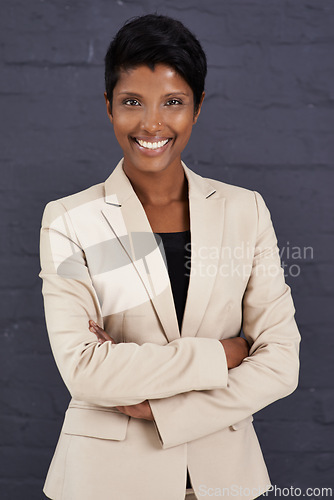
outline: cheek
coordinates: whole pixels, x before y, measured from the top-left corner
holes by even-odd
[[[189,140],[192,130],[193,122],[192,117],[190,118],[188,117],[184,118],[180,118],[174,122],[175,129],[182,140],[187,141]]]
[[[118,143],[122,146],[122,145],[124,141],[124,134],[122,134],[118,127],[114,125],[113,127],[114,133],[115,136]]]
[[[118,141],[122,142],[128,139],[129,132],[131,129],[130,120],[127,120],[123,118],[121,119],[114,119],[113,121],[113,125],[114,133]]]
[[[138,112],[130,111],[125,111],[119,112],[116,108],[115,111],[113,115],[113,122],[114,128],[118,130],[122,133],[127,133],[140,119],[139,113]]]
[[[180,126],[182,126],[185,130],[187,129],[191,129],[193,125],[194,117],[193,110],[189,107],[187,110],[187,112],[180,115],[179,116],[179,120]]]

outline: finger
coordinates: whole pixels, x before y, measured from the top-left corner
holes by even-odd
[[[117,406],[116,408],[122,413],[126,415],[127,415],[126,408],[125,406]]]
[[[100,336],[100,334],[95,331],[94,328],[90,327],[89,330],[96,336],[99,343],[102,344],[107,341],[103,338],[105,337]]]
[[[96,326],[96,330],[100,337],[104,339],[106,341],[113,341],[113,340],[102,328],[97,325]]]
[[[91,332],[96,336],[98,341],[100,342],[98,343],[104,343],[106,341],[104,337],[99,333],[95,327],[91,326],[89,328],[90,332]]]
[[[92,320],[89,321],[90,327],[90,332],[91,330],[94,334],[95,333],[99,340],[104,341],[102,342],[108,341],[112,341],[110,342],[115,343],[115,341],[98,325]]]

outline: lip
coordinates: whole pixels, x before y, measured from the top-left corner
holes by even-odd
[[[143,154],[150,156],[154,156],[158,155],[162,153],[168,148],[172,141],[172,138],[168,137],[137,136],[135,137],[131,137],[132,142],[137,149]],[[153,142],[151,143],[158,142],[168,140],[168,142],[163,146],[159,148],[155,149],[149,149],[142,146],[136,141],[140,140],[148,142]]]

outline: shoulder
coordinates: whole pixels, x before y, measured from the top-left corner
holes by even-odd
[[[187,168],[188,176],[190,175],[192,180],[196,182],[197,186],[199,186],[202,192],[213,198],[224,198],[226,206],[241,209],[249,209],[253,208],[260,211],[265,205],[264,199],[260,193],[256,191],[239,186],[231,184],[212,178],[202,176]]]
[[[246,199],[244,200],[250,199],[254,199],[254,191],[243,187],[231,184],[225,182],[210,178],[205,178],[216,190],[217,194],[229,199],[235,199],[239,200]]]
[[[225,220],[230,222],[233,227],[240,226],[244,232],[251,231],[255,229],[258,234],[262,234],[269,229],[272,231],[272,220],[270,212],[262,196],[259,192],[251,190],[219,181],[211,179],[209,180],[215,188],[217,195],[225,198],[225,212],[226,216]]]
[[[50,201],[45,206],[42,219],[42,225],[54,225],[56,221],[64,223],[69,218],[71,219],[84,218],[86,214],[94,212],[93,208],[99,208],[103,206],[105,195],[104,183],[99,183],[76,193]]]
[[[251,190],[243,187],[230,184],[220,181],[212,179],[207,180],[215,187],[217,194],[218,194],[227,199],[229,203],[234,203],[238,204],[242,206],[247,206],[251,205],[256,207],[258,209],[260,205],[266,205],[262,195],[257,191]]]
[[[263,197],[259,192],[238,186],[226,183],[216,180],[210,179],[209,181],[213,184],[216,190],[217,194],[225,198],[225,206],[230,212],[241,214],[246,220],[254,218],[256,219],[271,218],[269,210]]]
[[[104,199],[105,195],[104,182],[96,184],[76,193],[50,201],[48,204],[55,204],[63,207],[68,210],[76,208],[87,203],[89,203],[95,200]]]
[[[252,230],[257,227],[259,231],[271,224],[271,218],[270,213],[261,194],[255,191],[207,177],[202,176],[185,167],[187,176],[189,181],[190,191],[197,196],[204,196],[209,200],[220,200],[224,203],[225,223],[228,223],[236,229],[238,227],[245,231]]]
[[[119,178],[125,177],[122,168],[122,159],[113,170],[106,180],[100,183],[91,186],[85,189],[73,194],[52,201],[47,204],[45,209],[48,211],[51,207],[54,209],[70,212],[78,212],[85,211],[87,207],[91,210],[100,209],[104,204],[108,196],[107,190],[111,191],[111,196],[118,191],[119,181],[118,183]]]

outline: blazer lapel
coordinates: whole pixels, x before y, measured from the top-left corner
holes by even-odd
[[[173,297],[166,264],[163,256],[164,252],[158,245],[146,215],[145,211],[122,168],[122,159],[105,183],[105,195],[106,206],[102,211],[112,230],[130,259],[143,284],[159,318],[166,337],[169,342],[180,337]]]
[[[191,241],[191,271],[187,298],[181,331],[182,337],[197,336],[204,314],[209,302],[212,290],[219,268],[219,257],[221,249],[223,232],[225,198],[219,197],[210,181],[194,173],[183,164],[189,187],[189,198]]]
[[[106,206],[102,211],[112,230],[130,259],[140,277],[162,325],[166,337],[169,342],[180,337],[180,335],[171,287],[166,264],[155,238],[143,207],[122,168],[122,159],[105,183],[105,195]],[[215,279],[218,271],[219,257],[222,242],[225,199],[218,196],[215,189],[210,182],[190,170],[182,163],[188,181],[191,241],[191,268],[189,285],[181,332],[182,336],[195,336],[198,332],[202,320],[209,301]]]

